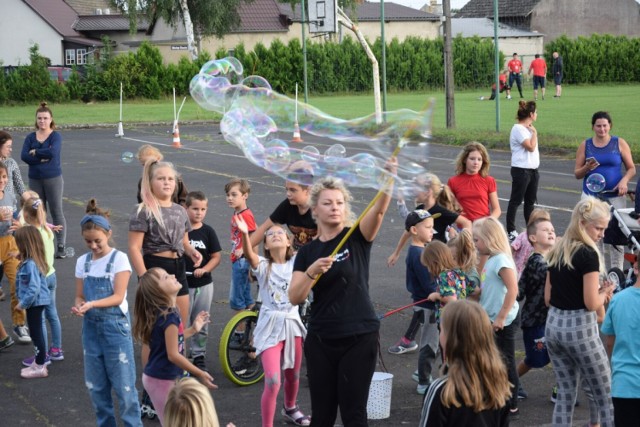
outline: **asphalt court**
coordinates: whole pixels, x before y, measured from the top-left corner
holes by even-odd
[[[173,148],[168,125],[124,128],[125,138],[115,138],[115,128],[62,130],[63,144],[64,207],[68,231],[67,240],[79,256],[87,252],[79,232],[79,223],[88,199],[95,196],[101,206],[111,209],[115,247],[127,251],[128,216],[134,207],[136,187],[141,171],[138,161],[127,163],[122,160],[124,152],[135,153],[142,144],[155,144],[177,168],[189,190],[203,190],[209,199],[209,208],[206,220],[218,233],[224,253],[222,262],[213,274],[215,287],[210,336],[207,348],[207,364],[220,388],[213,395],[222,426],[231,421],[239,427],[260,425],[260,401],[262,383],[247,387],[237,387],[225,378],[220,368],[217,353],[221,330],[232,315],[227,305],[231,265],[228,259],[230,210],[225,202],[224,185],[231,177],[242,176],[251,181],[252,189],[248,203],[260,223],[285,197],[282,179],[250,164],[238,149],[224,141],[216,125],[211,125],[180,125],[182,149]],[[65,361],[53,362],[47,379],[25,380],[20,378],[21,360],[32,354],[31,347],[18,344],[0,354],[0,426],[95,426],[95,416],[84,384],[81,339],[81,320],[69,314],[75,291],[74,271],[76,258],[55,261],[58,281],[57,303],[62,325]],[[404,332],[411,315],[410,309],[384,319],[381,326],[380,345],[384,367],[394,375],[390,418],[369,422],[373,426],[418,425],[422,398],[416,394],[411,374],[417,367],[417,353],[391,355],[386,351]],[[373,247],[371,269],[371,295],[377,311],[381,314],[409,303],[410,297],[405,289],[403,257],[393,269],[386,266],[386,259],[393,250],[404,228],[393,203]],[[579,198],[580,182],[573,178],[573,159],[543,158],[539,204],[549,206],[556,229],[561,233],[568,223],[570,210]],[[522,380],[530,398],[520,402],[521,418],[511,424],[517,426],[538,426],[550,423],[553,406],[548,399],[554,382],[552,368],[531,371]],[[431,144],[429,148],[429,168],[444,181],[453,174],[453,163],[459,148]],[[491,150],[492,162],[491,174],[497,179],[504,219],[510,188],[509,153]],[[372,190],[354,189],[354,212],[359,213],[376,193]],[[14,132],[14,157],[20,165],[23,177],[27,183],[27,168],[18,158],[26,132]],[[583,424],[588,420],[587,401],[581,396],[581,404],[576,410],[573,422]],[[310,411],[308,387],[303,377],[299,395],[300,407],[306,412]],[[7,328],[11,325],[8,301],[0,302],[0,316]],[[136,285],[133,278],[129,285],[128,299],[132,304]],[[333,143],[303,134],[304,138],[329,146]],[[518,214],[518,227],[524,226],[521,208]],[[521,340],[517,344],[519,360],[523,356]],[[276,414],[276,425],[284,425],[284,421]],[[157,421],[145,421],[145,425],[159,425]],[[3,288],[8,291],[8,284],[4,278]],[[281,391],[278,405],[283,404]],[[290,135],[282,135],[282,139],[290,139]]]

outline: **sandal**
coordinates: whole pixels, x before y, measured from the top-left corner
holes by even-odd
[[[311,423],[311,417],[303,414],[300,409],[297,405],[291,409],[282,408],[281,414],[290,422],[298,426],[309,426]]]

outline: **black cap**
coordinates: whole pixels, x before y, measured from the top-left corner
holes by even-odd
[[[409,213],[405,220],[405,228],[408,232],[411,227],[416,225],[428,218],[436,219],[442,215],[439,213],[432,214],[426,210],[422,209],[418,209]]]

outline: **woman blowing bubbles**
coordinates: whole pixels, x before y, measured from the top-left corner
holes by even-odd
[[[353,224],[350,206],[351,196],[341,180],[329,176],[314,184],[310,190],[311,209],[318,226],[317,238],[301,248],[297,255],[289,291],[290,303],[297,304],[303,302],[309,293],[316,278],[322,273],[314,289],[314,297],[307,337],[304,348],[307,365],[314,426],[334,426],[339,406],[344,426],[367,426],[366,407],[370,383],[375,368],[378,343],[379,322],[369,295],[369,265],[372,243],[378,232],[390,201],[389,194],[383,194],[366,214],[344,245],[334,257],[329,256]],[[393,157],[386,166],[391,173],[395,173],[397,160]]]

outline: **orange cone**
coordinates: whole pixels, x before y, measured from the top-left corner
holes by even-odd
[[[303,141],[301,137],[299,126],[298,122],[296,121],[294,124],[294,128],[293,137],[291,142],[300,143],[304,142]]]
[[[175,148],[181,148],[181,142],[179,132],[179,128],[177,123],[175,123],[174,128],[173,137],[173,141],[172,146]]]

